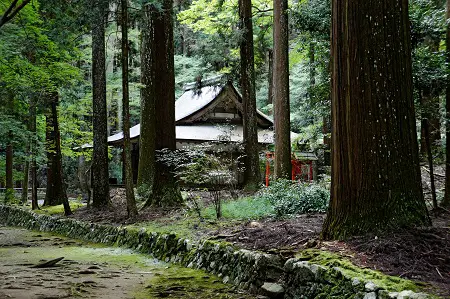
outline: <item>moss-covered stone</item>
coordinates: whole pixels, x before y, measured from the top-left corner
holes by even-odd
[[[417,290],[418,286],[411,282],[403,279],[384,275],[376,271],[358,268],[349,261],[337,255],[322,251],[314,250],[305,251],[295,258],[285,261],[277,256],[237,248],[230,243],[207,240],[199,243],[180,237],[174,232],[151,231],[146,227],[115,227],[107,225],[84,223],[73,219],[61,218],[57,219],[47,215],[40,215],[21,209],[0,205],[0,223],[8,225],[25,227],[31,229],[57,233],[79,239],[130,248],[144,253],[148,253],[163,261],[175,262],[190,268],[204,269],[221,277],[225,283],[231,283],[254,292],[258,292],[261,286],[268,282],[279,282],[286,289],[285,298],[363,298],[372,293],[378,293],[385,298],[391,298],[392,291]],[[187,294],[197,294],[195,298],[228,298],[214,295],[215,289],[205,296],[199,295],[195,292],[180,292]],[[137,298],[145,298],[153,296],[162,289],[150,289],[144,294],[136,294]],[[367,289],[366,285],[370,280],[376,287]],[[179,293],[171,291],[170,296],[177,298]]]

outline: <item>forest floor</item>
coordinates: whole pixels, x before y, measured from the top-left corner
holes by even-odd
[[[130,250],[109,247],[83,242],[46,233],[28,231],[23,229],[4,227],[0,226],[0,299],[12,298],[23,299],[89,298],[126,299],[162,298],[166,297],[175,298],[186,298],[207,299],[211,298],[232,299],[248,299],[256,297],[235,291],[229,286],[223,284],[217,278],[207,275],[202,271],[184,268],[164,263],[145,255],[137,254]],[[42,266],[45,261],[53,260],[60,257],[65,258],[49,267]]]
[[[282,220],[278,220],[270,218],[254,220],[232,220],[228,219],[218,220],[207,219],[202,222],[193,214],[188,215],[185,209],[170,211],[149,208],[141,211],[139,217],[133,221],[127,220],[125,203],[122,190],[112,190],[113,207],[105,211],[97,212],[84,208],[77,209],[72,217],[87,221],[139,227],[146,227],[149,231],[174,232],[186,238],[199,240],[204,239],[223,240],[245,249],[257,250],[280,255],[286,258],[292,257],[303,250],[310,249],[325,250],[339,255],[360,267],[378,270],[386,274],[414,280],[428,292],[450,299],[450,213],[446,211],[435,212],[430,213],[433,223],[433,227],[423,227],[386,233],[382,235],[370,235],[362,237],[356,237],[346,241],[320,241],[320,234],[325,215],[317,214],[299,215],[293,218]]]
[[[292,257],[307,249],[325,250],[339,255],[360,267],[378,270],[386,274],[414,280],[428,292],[450,299],[450,211],[429,212],[434,226],[388,232],[382,235],[370,235],[362,237],[355,237],[349,240],[327,242],[320,240],[320,234],[325,214],[308,214],[282,220],[265,217],[254,219],[223,219],[219,220],[209,217],[201,221],[191,207],[184,206],[178,210],[168,210],[149,208],[140,211],[138,218],[131,220],[127,219],[124,189],[111,189],[112,206],[105,210],[99,211],[92,210],[85,207],[77,209],[72,217],[86,221],[138,227],[144,227],[150,231],[167,232],[174,232],[183,237],[196,240],[209,239],[226,241],[246,249],[257,250],[280,255],[286,258]],[[429,174],[426,167],[422,167],[422,174],[425,198],[431,208],[431,199]],[[443,189],[444,169],[439,165],[436,169],[436,188],[441,197]],[[211,206],[212,196],[207,192],[197,192],[201,207]]]

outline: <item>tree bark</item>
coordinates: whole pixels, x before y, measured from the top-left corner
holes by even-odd
[[[12,141],[13,135],[11,130],[8,135],[9,135],[9,142],[6,147],[6,185],[5,202],[12,202],[14,199],[14,195],[13,172],[13,148]]]
[[[323,239],[340,239],[356,235],[414,226],[431,225],[423,196],[419,164],[418,147],[412,90],[410,32],[407,0],[398,1],[382,0],[378,1],[334,0],[332,6],[332,122],[333,126],[332,139],[332,180],[330,205],[322,233]]]
[[[36,99],[33,94],[30,101],[30,131],[32,134],[31,145],[30,149],[31,157],[31,165],[30,169],[31,183],[32,188],[31,193],[32,210],[40,209],[39,208],[37,194],[37,174],[36,151],[37,146],[36,123]]]
[[[128,0],[121,0],[122,18],[122,39],[121,43],[122,49],[122,92],[123,96],[122,103],[123,130],[124,142],[123,146],[124,154],[125,182],[126,196],[128,217],[134,218],[138,214],[135,201],[134,190],[133,177],[131,161],[131,152],[130,129],[129,95],[128,68],[129,59],[128,42]]]
[[[429,120],[427,119],[422,119],[422,127],[424,131],[424,134],[425,144],[429,168],[431,191],[433,208],[436,209],[438,208],[435,185],[434,176],[433,160],[431,146],[430,134],[429,125]]]
[[[239,0],[239,10],[240,24],[242,32],[242,36],[240,44],[241,90],[243,102],[243,125],[244,129],[243,136],[243,140],[245,153],[244,172],[244,182],[246,190],[257,190],[259,186],[261,178],[260,176],[259,155],[257,124],[256,102],[255,81],[254,59],[253,38],[252,9],[251,0]]]
[[[148,16],[151,44],[150,42],[151,52],[150,59],[147,66],[150,70],[152,85],[151,91],[155,107],[155,129],[156,133],[154,141],[156,153],[163,149],[176,150],[175,121],[175,86],[174,63],[173,24],[173,0],[161,0],[160,5],[163,9],[158,9],[154,7],[146,8],[150,10]],[[181,194],[177,183],[173,173],[173,169],[161,160],[156,159],[152,192],[145,205],[164,206],[169,206],[178,205],[182,200]]]
[[[275,161],[274,174],[277,179],[282,178],[287,179],[291,179],[291,152],[290,129],[289,83],[289,68],[288,45],[288,0],[274,0],[273,6],[274,8],[274,23],[273,27],[274,35],[274,80],[273,78],[274,118],[275,146]]]
[[[421,117],[428,120],[429,130],[430,145],[432,148],[436,146],[436,143],[441,140],[440,130],[441,128],[440,123],[439,100],[439,96],[434,90],[433,85],[423,88],[422,93],[420,96],[421,100]],[[425,128],[421,128],[420,151],[424,158],[427,154],[427,150]]]
[[[155,136],[156,132],[155,127],[155,88],[153,80],[155,76],[154,70],[151,66],[155,56],[151,48],[154,41],[154,28],[152,24],[152,14],[156,14],[156,8],[152,5],[144,5],[143,10],[143,27],[141,31],[142,36],[141,49],[141,83],[143,86],[141,89],[141,106],[139,152],[138,179],[137,182],[139,191],[144,195],[151,192],[153,183],[155,164]]]
[[[446,85],[446,123],[445,121],[446,129],[446,168],[445,187],[445,191],[444,198],[441,204],[445,207],[450,207],[450,141],[450,80],[450,0],[447,0],[446,15],[446,63],[447,72]]]
[[[68,201],[66,190],[65,181],[64,183],[62,168],[61,139],[58,120],[57,106],[58,106],[58,92],[52,92],[48,94],[49,100],[48,105],[50,106],[46,114],[46,137],[47,163],[47,182],[46,195],[44,203],[44,206],[52,206],[62,204],[64,205],[65,215],[69,215],[72,214]]]
[[[94,0],[92,10],[93,10],[92,31],[92,73],[93,95],[93,157],[92,172],[93,178],[92,182],[93,192],[93,208],[103,208],[110,204],[109,189],[108,154],[107,135],[107,124],[106,91],[105,46],[105,24],[107,13],[108,1],[102,0]]]
[[[268,92],[267,105],[273,104],[273,49],[269,49],[268,52]],[[273,106],[272,108],[269,112],[269,114],[270,116],[273,112]]]
[[[29,173],[30,163],[29,158],[30,146],[29,141],[27,141],[26,150],[26,159],[24,167],[24,175],[23,179],[22,188],[21,200],[22,204],[26,204],[28,199],[28,191]]]

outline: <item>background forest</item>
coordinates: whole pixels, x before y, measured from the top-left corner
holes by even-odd
[[[92,142],[91,38],[89,32],[89,5],[81,1],[51,1],[44,3],[34,1],[22,10],[16,19],[2,28],[0,50],[1,117],[0,136],[1,147],[0,166],[0,184],[5,185],[5,159],[7,144],[12,142],[14,151],[14,181],[19,182],[23,180],[31,145],[33,144],[40,186],[45,188],[46,151],[43,150],[45,141],[46,94],[49,89],[59,89],[59,104],[58,108],[65,179],[70,191],[79,187],[76,172],[78,155],[90,155],[84,151],[76,151],[78,147]],[[289,2],[289,53],[291,129],[311,144],[313,150],[319,149],[329,134],[330,102],[330,74],[329,70],[330,42],[330,0],[309,0]],[[181,96],[183,84],[220,74],[228,75],[238,87],[240,31],[238,27],[238,1],[194,1],[175,1],[175,54],[176,98]],[[410,13],[413,53],[414,91],[418,123],[425,116],[430,119],[434,157],[440,161],[445,143],[443,122],[445,83],[445,1],[410,0]],[[253,1],[253,21],[257,101],[258,109],[270,115],[273,107],[269,92],[273,52],[272,1]],[[106,46],[108,125],[108,136],[122,130],[122,116],[120,26],[119,4],[112,1],[109,6]],[[139,122],[140,110],[140,46],[141,2],[132,2],[130,9],[129,52],[130,108],[131,127]],[[110,162],[110,176],[121,179],[122,174],[119,160]],[[36,128],[30,128],[30,107],[36,107]],[[8,7],[10,1],[1,1],[2,10]],[[425,153],[424,140],[420,152]]]
[[[89,28],[90,8],[84,1],[51,1],[44,3],[34,1],[24,7],[13,21],[1,28],[0,61],[1,106],[0,147],[0,184],[4,187],[6,178],[6,157],[8,145],[12,145],[14,156],[14,181],[21,186],[31,158],[30,152],[34,152],[40,188],[45,186],[48,151],[44,151],[46,131],[45,121],[49,114],[48,91],[59,90],[58,113],[65,180],[70,191],[78,188],[77,167],[77,156],[86,154],[89,161],[90,152],[78,150],[83,145],[92,143],[91,38]],[[300,139],[309,142],[313,150],[320,150],[329,135],[330,103],[330,0],[309,0],[289,2],[289,53],[291,130],[300,134]],[[220,74],[232,79],[239,87],[239,43],[241,32],[238,26],[238,1],[175,1],[175,54],[176,98],[181,96],[183,84]],[[410,0],[410,13],[413,54],[414,93],[418,124],[422,118],[430,119],[433,156],[438,163],[442,161],[445,142],[444,133],[445,53],[445,1]],[[273,60],[272,1],[253,1],[253,22],[257,105],[260,110],[270,115],[273,108],[269,90]],[[122,96],[121,81],[120,20],[119,3],[110,1],[106,34],[106,48],[108,135],[122,131]],[[131,2],[129,38],[130,122],[132,127],[140,121],[140,28],[142,19],[140,2]],[[109,164],[111,177],[117,177],[121,182],[122,172],[118,153],[111,153],[115,160]],[[2,10],[6,10],[11,2],[1,1]],[[425,155],[425,140],[421,138],[421,153]]]

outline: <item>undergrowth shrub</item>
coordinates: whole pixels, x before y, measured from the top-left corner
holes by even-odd
[[[312,183],[310,184],[306,183],[300,184],[287,180],[277,180],[268,187],[259,192],[255,197],[262,200],[267,200],[274,206],[274,216],[278,218],[287,217],[299,214],[321,212],[325,212],[328,206],[330,195],[329,190],[318,184]]]

